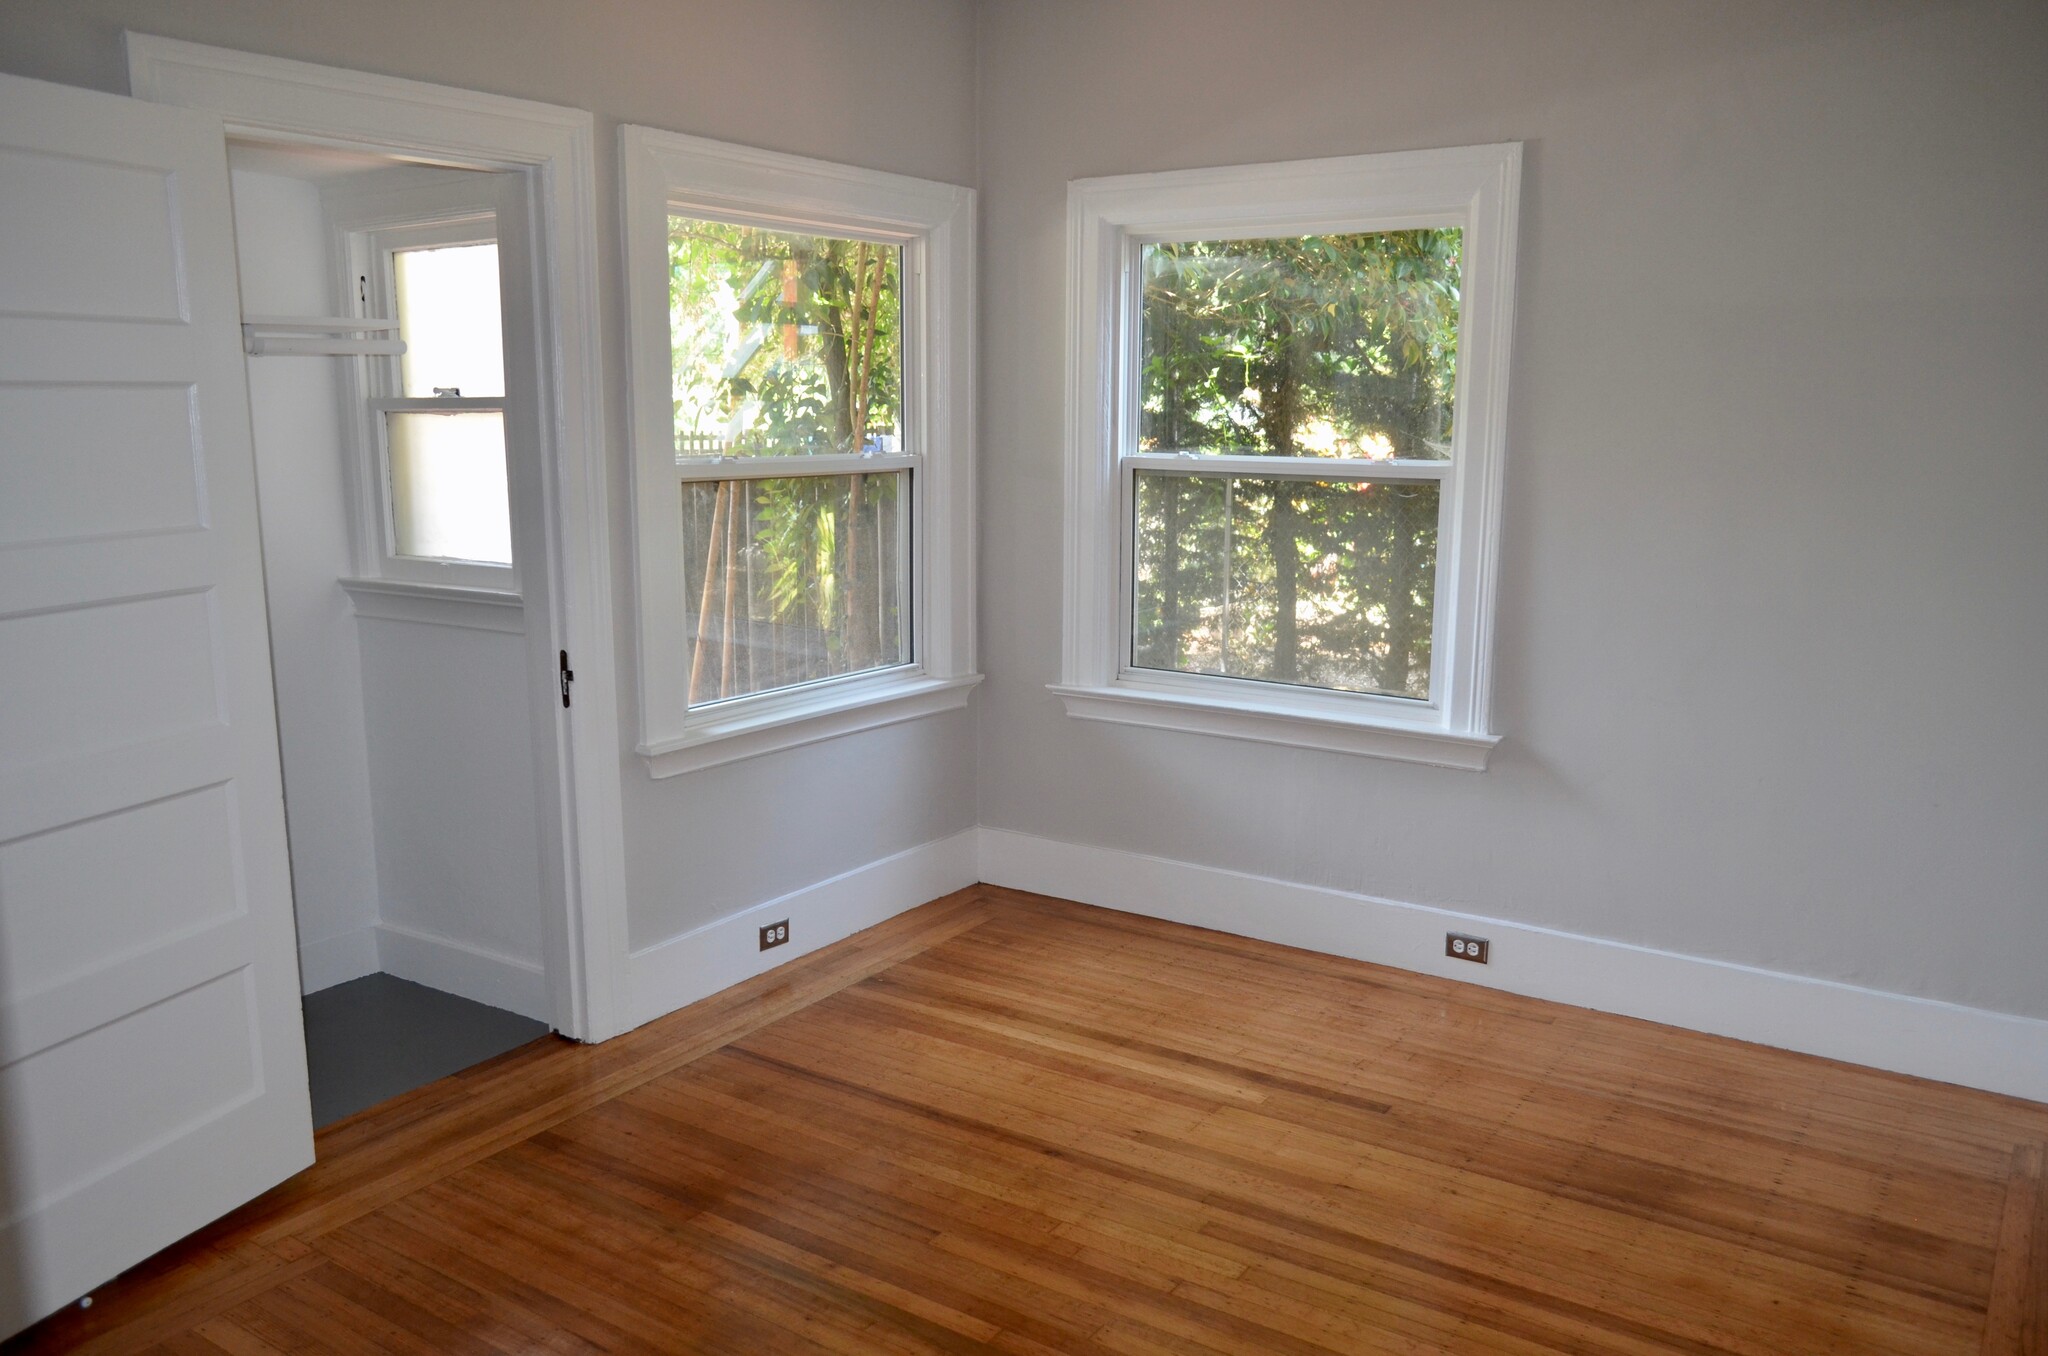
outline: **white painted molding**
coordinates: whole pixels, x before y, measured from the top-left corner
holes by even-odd
[[[351,71],[129,32],[126,36],[131,92],[138,98],[218,113],[230,132],[404,155],[419,162],[530,170],[539,258],[536,326],[550,338],[551,370],[537,393],[550,444],[545,506],[559,546],[543,579],[525,581],[530,627],[570,655],[577,677],[572,708],[549,710],[548,762],[540,790],[560,828],[560,851],[545,851],[551,893],[559,889],[567,910],[549,920],[548,973],[554,1024],[578,1040],[602,1040],[625,1029],[624,978],[627,930],[625,864],[605,422],[605,376],[601,359],[594,117],[585,111],[357,71]]]
[[[1071,716],[1480,770],[1497,738],[1491,727],[1493,618],[1519,226],[1520,142],[1072,180],[1068,188],[1062,658],[1058,693]],[[1137,444],[1142,247],[1152,241],[1244,238],[1455,226],[1465,231],[1454,446],[1446,462],[1346,463],[1345,477],[1435,480],[1441,490],[1429,702],[1134,668],[1129,647],[1134,476],[1148,462]],[[1205,456],[1174,464],[1181,470],[1213,462],[1216,474],[1254,474],[1257,461]]]
[[[1345,719],[1287,709],[1282,703],[1255,699],[1224,700],[1209,696],[1153,691],[1129,682],[1120,685],[1081,687],[1050,685],[1071,717],[1291,746],[1344,752],[1471,771],[1483,771],[1501,736],[1489,734],[1462,734],[1427,725],[1398,723],[1371,718]]]
[[[545,1022],[553,1020],[544,972],[540,963],[398,924],[379,922],[375,927],[379,967],[386,974]]]
[[[379,971],[378,942],[374,927],[366,926],[336,936],[311,942],[302,942],[299,948],[302,994],[311,994]]]
[[[502,591],[373,579],[344,579],[339,582],[358,617],[362,618],[518,634],[526,632],[523,602],[520,594]]]
[[[864,238],[901,246],[902,267],[904,459],[910,474],[910,627],[915,663],[895,681],[841,686],[848,699],[896,704],[885,723],[945,708],[927,701],[917,713],[896,701],[924,682],[973,679],[975,662],[974,335],[976,197],[969,188],[629,125],[620,128],[621,205],[627,300],[638,641],[639,747],[657,778],[864,728],[845,719],[811,720],[805,698],[735,702],[747,715],[688,705],[690,649],[683,621],[693,608],[676,565],[682,554],[678,484],[701,479],[703,468],[679,469],[676,454],[670,315],[667,302],[669,220],[672,213]],[[763,727],[780,718],[804,726],[779,744]],[[824,465],[815,458],[772,459],[777,466]],[[730,738],[726,725],[745,724],[744,739]]]
[[[929,678],[914,673],[907,676],[877,675],[884,680],[870,686],[857,680],[846,685],[824,684],[766,695],[759,707],[746,699],[712,709],[709,719],[692,726],[683,738],[639,749],[651,777],[662,778],[965,707],[980,675],[945,679]]]
[[[978,831],[970,829],[948,838],[915,847],[725,917],[630,955],[628,968],[632,1024],[642,1024],[939,897],[977,883]],[[787,918],[791,924],[790,941],[769,953],[758,950],[758,927]]]
[[[1873,1067],[2048,1102],[2048,1022],[1347,892],[985,827],[979,831],[979,878],[986,882],[1690,1029]],[[1492,962],[1484,968],[1442,956],[1445,931],[1476,933],[1492,941]]]

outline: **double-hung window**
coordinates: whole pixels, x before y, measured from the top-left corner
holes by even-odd
[[[1496,146],[1080,181],[1070,188],[1072,310],[1066,637],[1061,693],[1072,715],[1473,768],[1482,767],[1497,738],[1488,727],[1491,619],[1519,165],[1518,147]]]
[[[631,312],[643,752],[654,775],[666,775],[960,705],[973,681],[970,610],[972,193],[968,190],[637,128],[623,134]]]
[[[446,185],[341,199],[336,208],[351,304],[365,315],[395,320],[404,352],[360,358],[352,377],[361,460],[358,547],[362,574],[388,582],[518,592],[507,446],[507,391],[497,199],[506,189],[497,176],[475,173]]]

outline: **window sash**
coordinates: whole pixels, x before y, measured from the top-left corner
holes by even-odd
[[[374,399],[368,402],[371,410],[379,414],[402,413],[421,413],[504,412],[507,398],[500,396],[488,397],[399,397]]]
[[[404,579],[425,570],[425,580],[512,591],[516,588],[520,563],[515,541],[510,561],[479,560],[462,557],[407,554],[399,550],[398,499],[393,477],[391,414],[505,413],[504,401],[496,399],[454,400],[388,399],[365,402],[374,414],[370,430],[378,517],[374,528],[381,578]],[[505,444],[508,490],[511,474],[509,445]]]
[[[397,322],[399,310],[395,255],[408,251],[500,243],[496,211],[470,208],[451,214],[433,214],[421,220],[352,231],[358,256],[350,272],[365,269],[372,275],[370,305],[385,317]],[[375,399],[400,397],[403,389],[400,355],[367,359],[364,368],[366,393]],[[493,398],[503,404],[503,396]]]
[[[679,491],[696,484],[908,473],[898,523],[896,548],[899,561],[897,597],[906,657],[902,661],[711,700],[684,702],[686,725],[716,718],[724,710],[798,703],[822,687],[857,686],[876,677],[921,671],[925,660],[918,607],[921,602],[918,541],[923,529],[922,471],[925,459],[916,440],[920,434],[912,395],[924,391],[924,235],[869,231],[837,222],[797,224],[779,217],[727,210],[710,210],[684,200],[667,203],[664,228],[677,217],[782,232],[801,232],[880,245],[898,250],[899,382],[903,392],[897,434],[906,450],[890,453],[832,453],[812,455],[674,455],[674,480]],[[672,365],[673,349],[665,347],[662,355]]]
[[[1120,457],[1120,468],[1132,473],[1262,479],[1288,479],[1332,481],[1443,482],[1451,480],[1455,465],[1448,460],[1278,457],[1164,453],[1131,453]]]
[[[913,453],[887,454],[828,454],[812,456],[738,456],[677,458],[676,475],[679,483],[734,480],[794,478],[916,471],[923,460]]]
[[[1328,710],[1332,702],[1376,710],[1401,721],[1418,712],[1438,713],[1447,708],[1444,686],[1433,668],[1427,697],[1323,687],[1299,683],[1142,666],[1135,662],[1138,610],[1137,478],[1140,474],[1223,479],[1285,479],[1378,483],[1439,482],[1448,496],[1455,465],[1448,461],[1340,459],[1133,454],[1119,460],[1116,510],[1120,520],[1117,643],[1114,674],[1118,682],[1197,696],[1235,691],[1268,705],[1295,706],[1304,714]],[[1439,504],[1437,557],[1440,571],[1430,598],[1431,637],[1439,636],[1452,620],[1452,598],[1442,581],[1442,562],[1456,558],[1459,523],[1447,500]],[[1268,463],[1281,463],[1285,469],[1279,476],[1269,472]],[[1325,474],[1332,466],[1348,468],[1341,474]]]
[[[920,232],[892,232],[869,229],[827,216],[806,219],[711,206],[678,195],[666,204],[663,219],[664,232],[675,217],[699,222],[876,245],[898,251],[897,293],[899,410],[896,437],[905,449],[914,446],[913,390],[921,391],[923,374],[912,370],[923,354],[921,329],[925,323],[923,285],[925,235]],[[694,455],[676,453],[675,461],[687,479],[744,479],[780,473],[698,474],[699,468],[724,468],[746,463],[803,462],[807,464],[839,463],[849,467],[832,473],[846,474],[875,468],[886,459],[891,466],[907,467],[916,454],[827,454],[810,457]],[[673,350],[665,343],[661,351],[673,370]]]
[[[790,458],[731,458],[722,463],[727,468],[738,462],[762,461],[786,467],[792,462],[802,464],[801,471],[775,470],[738,475],[678,476],[677,490],[700,484],[763,479],[820,478],[904,473],[894,535],[898,564],[895,589],[903,658],[855,670],[766,687],[757,691],[699,701],[686,700],[686,710],[692,717],[733,708],[759,707],[771,710],[785,702],[798,703],[820,688],[861,684],[878,676],[922,672],[925,662],[919,612],[920,582],[913,567],[917,559],[922,485],[914,457],[816,457]],[[856,463],[849,468],[828,471],[814,464],[835,461]],[[696,597],[684,599],[690,615],[696,615]]]
[[[790,457],[719,457],[679,459],[674,482],[678,492],[698,484],[774,479],[832,478],[854,475],[884,475],[907,472],[903,505],[898,520],[896,549],[899,555],[898,604],[904,623],[906,659],[886,665],[779,686],[706,702],[686,702],[685,710],[692,714],[735,703],[772,704],[779,695],[889,673],[921,669],[925,662],[917,605],[921,602],[917,544],[923,526],[922,457],[915,454],[851,454]]]
[[[375,417],[371,420],[380,513],[379,538],[383,575],[397,578],[409,570],[427,569],[440,578],[459,571],[476,583],[498,588],[517,577],[518,560],[515,546],[513,561],[504,562],[406,554],[399,550],[397,497],[393,481],[390,416],[396,414],[508,413],[505,396],[487,397],[379,397],[365,402]],[[506,446],[508,485],[510,446]]]
[[[1427,699],[1389,693],[1330,688],[1237,675],[1195,672],[1139,666],[1126,655],[1117,667],[1117,680],[1125,686],[1143,691],[1174,694],[1213,702],[1242,701],[1272,710],[1286,711],[1308,718],[1328,715],[1333,697],[1349,708],[1389,721],[1424,726],[1434,722],[1441,714],[1441,701],[1434,695]]]
[[[1462,420],[1448,458],[1386,459],[1217,454],[1140,450],[1143,282],[1142,255],[1148,245],[1237,237],[1252,239],[1371,230],[1471,228],[1465,212],[1423,212],[1373,220],[1348,216],[1291,222],[1276,214],[1245,227],[1206,222],[1168,231],[1132,229],[1118,230],[1114,249],[1120,267],[1110,295],[1116,319],[1104,367],[1113,404],[1117,576],[1112,671],[1119,683],[1230,701],[1233,691],[1251,700],[1307,713],[1348,706],[1405,722],[1421,711],[1438,718],[1447,711],[1451,669],[1432,671],[1427,697],[1321,688],[1305,684],[1142,667],[1136,664],[1138,571],[1136,503],[1138,475],[1342,482],[1437,483],[1443,492],[1438,527],[1438,560],[1457,560],[1464,511],[1457,498],[1470,448]],[[1430,599],[1432,634],[1455,646],[1455,582],[1439,574]],[[1454,399],[1462,404],[1467,394],[1467,353],[1462,351],[1454,376]],[[1461,333],[1468,317],[1460,314]]]
[[[873,666],[850,672],[797,681],[729,697],[718,697],[691,703],[688,710],[704,719],[714,719],[736,710],[771,709],[778,705],[799,705],[816,694],[849,687],[858,688],[893,679],[918,668],[917,660],[913,659]]]
[[[352,365],[354,452],[352,459],[355,553],[361,575],[405,583],[463,587],[517,594],[524,562],[518,558],[519,523],[513,510],[513,562],[507,563],[402,554],[398,550],[391,468],[391,416],[405,414],[499,413],[505,416],[508,491],[512,483],[513,417],[520,400],[509,388],[517,380],[515,346],[505,349],[507,393],[481,397],[404,397],[401,360],[397,355],[361,357]],[[346,295],[354,296],[359,278],[368,286],[363,301],[371,313],[399,319],[395,257],[404,252],[504,242],[503,200],[449,192],[417,202],[408,196],[399,207],[386,207],[380,197],[369,207],[345,209],[338,229]],[[500,265],[501,309],[512,306]],[[510,309],[502,310],[503,323],[516,327]]]

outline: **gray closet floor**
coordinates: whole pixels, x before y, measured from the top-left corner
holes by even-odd
[[[547,1024],[381,973],[324,989],[303,999],[314,1126],[322,1127],[378,1103],[511,1050],[549,1032]]]

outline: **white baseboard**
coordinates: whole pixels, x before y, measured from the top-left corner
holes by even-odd
[[[725,917],[629,955],[627,969],[629,1023],[636,1027],[741,981],[977,881],[977,830],[968,830],[951,837],[915,847]],[[771,951],[759,951],[759,927],[784,918],[790,921],[790,941]]]
[[[1444,977],[1568,1004],[2040,1101],[2048,1101],[2048,1022],[1335,890],[984,827],[979,834],[979,877],[985,882]],[[1483,968],[1442,956],[1445,931],[1473,932],[1492,941],[1490,964]]]
[[[541,964],[387,921],[376,924],[377,955],[384,973],[537,1020],[552,1022],[553,1015]]]
[[[303,994],[309,994],[378,972],[379,966],[377,939],[374,927],[364,927],[338,936],[300,944],[299,953]]]

